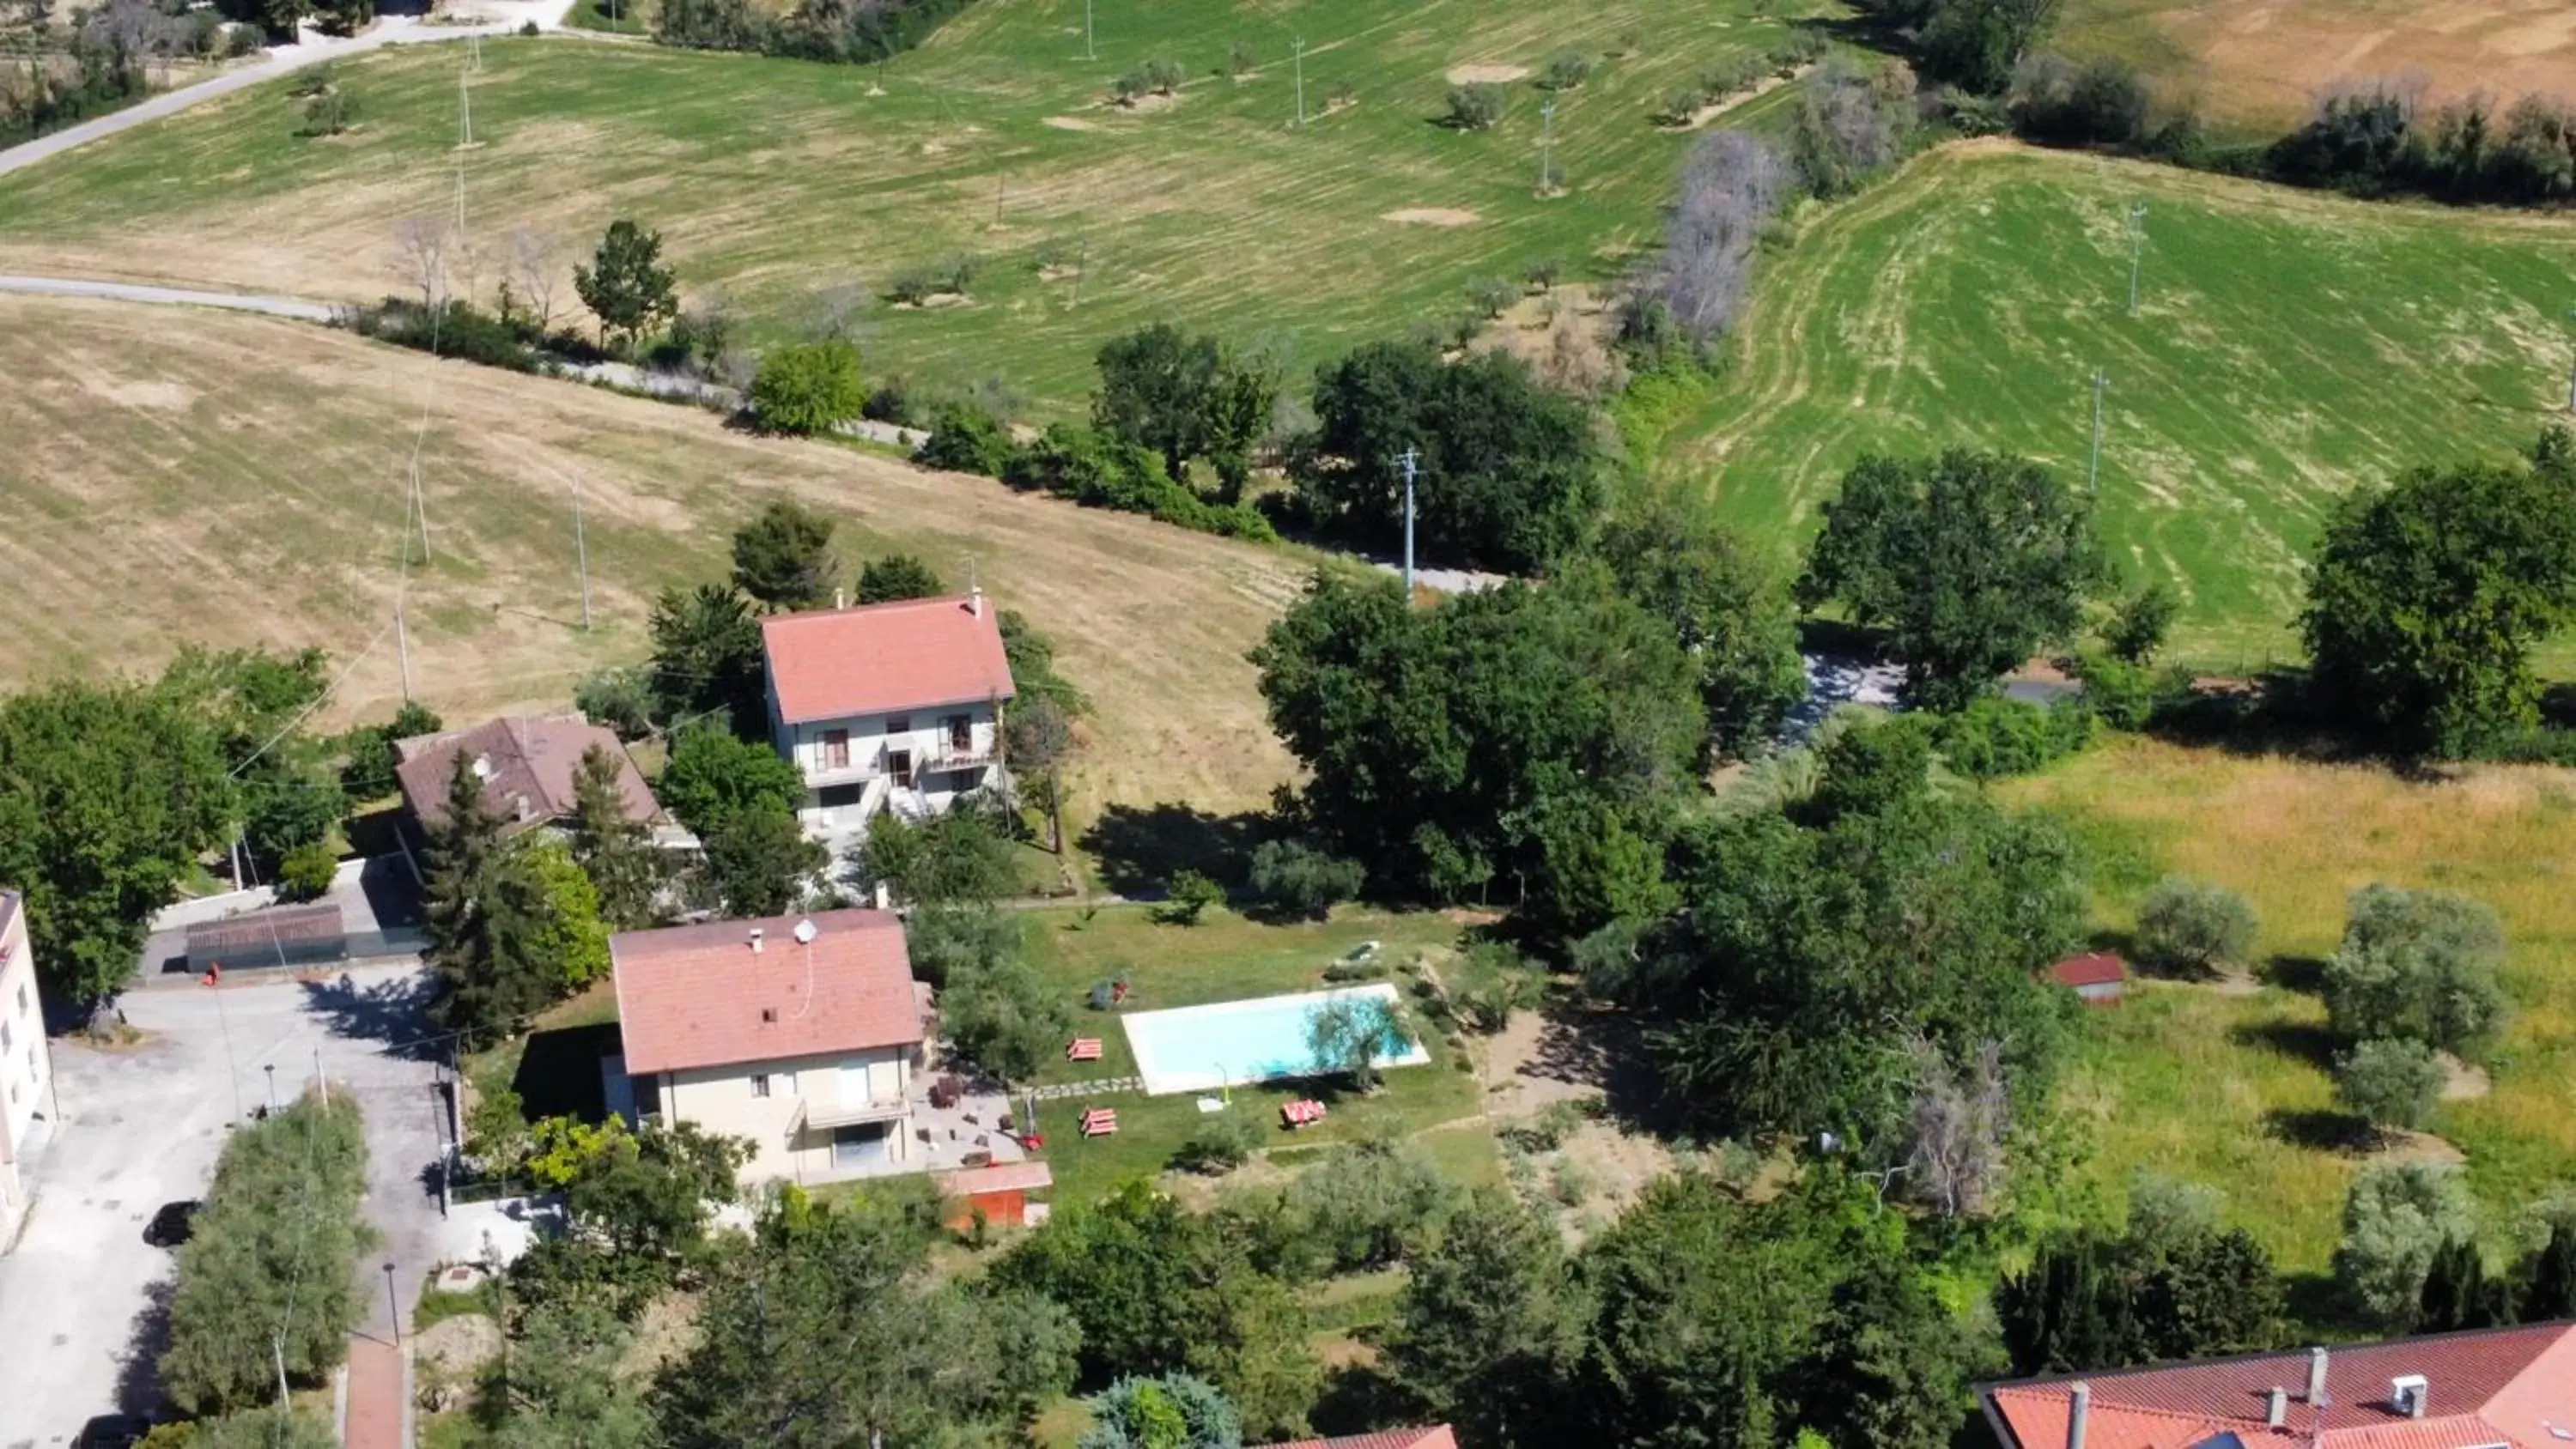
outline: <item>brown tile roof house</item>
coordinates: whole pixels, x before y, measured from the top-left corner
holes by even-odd
[[[979,593],[771,616],[761,621],[771,695],[781,723],[794,724],[1011,698],[1014,690],[993,606]]]
[[[2124,995],[2127,970],[2125,962],[2117,955],[2105,952],[2092,952],[2064,958],[2047,968],[2047,976],[2056,984],[2071,990],[2088,1005],[2116,1004]]]
[[[1980,1393],[1989,1423],[2003,1449],[2064,1449],[2073,1441],[2089,1449],[2558,1449],[2576,1440],[2576,1324],[2560,1323],[2429,1336],[2367,1345],[1992,1385]]]
[[[627,1072],[642,1074],[827,1055],[920,1043],[925,1034],[900,919],[890,912],[854,909],[616,934],[610,944]]]
[[[618,761],[627,816],[638,821],[657,821],[662,813],[643,777],[613,732],[576,715],[497,718],[470,728],[398,741],[396,772],[406,804],[424,827],[443,822],[454,761],[461,755],[473,761],[483,780],[487,810],[502,816],[514,832],[572,815],[574,808],[574,779],[585,753],[594,746],[605,748]]]
[[[1303,1440],[1261,1447],[1259,1449],[1459,1449],[1453,1432],[1446,1424],[1426,1428],[1400,1429],[1353,1436]]]

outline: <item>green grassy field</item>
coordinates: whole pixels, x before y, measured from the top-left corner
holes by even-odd
[[[2187,598],[2177,642],[2194,661],[2223,669],[2290,652],[2304,559],[2335,494],[2408,467],[2523,449],[2565,405],[2576,228],[2565,219],[2361,203],[2150,166],[1979,143],[1943,149],[1847,205],[1814,213],[1770,257],[1726,377],[1661,440],[1665,471],[1706,480],[1728,516],[1757,537],[1799,547],[1851,461],[1867,450],[1921,452],[1959,444],[2021,452],[2081,481],[2087,468],[2092,370],[2109,376],[2101,475],[2101,527],[2130,579],[2168,578]],[[2148,206],[2139,313],[2126,315],[2131,203]]]
[[[1615,0],[1575,7],[1530,0],[1310,0],[1290,6],[1213,7],[1176,0],[1113,0],[1096,8],[1096,61],[1083,57],[1083,0],[1001,0],[972,7],[920,49],[879,70],[552,39],[486,43],[470,91],[474,147],[457,150],[461,48],[404,46],[338,68],[363,110],[358,129],[328,141],[299,138],[300,108],[282,83],[216,102],[0,180],[0,268],[151,276],[350,298],[398,290],[394,233],[404,218],[453,216],[460,163],[485,297],[499,281],[506,232],[532,222],[560,240],[563,275],[615,216],[662,228],[687,295],[724,294],[747,313],[754,342],[807,328],[837,288],[879,293],[898,270],[964,252],[981,259],[969,306],[873,310],[864,337],[872,368],[962,379],[998,372],[1058,409],[1080,403],[1099,342],[1161,317],[1277,344],[1302,370],[1354,343],[1461,312],[1468,283],[1560,258],[1572,279],[1613,272],[1653,237],[1688,135],[1657,130],[1649,118],[1663,96],[1715,62],[1777,46],[1815,0]],[[1595,72],[1542,123],[1543,92],[1519,78],[1496,130],[1468,135],[1437,125],[1453,75],[1534,72],[1561,50],[1586,54]],[[1110,79],[1153,58],[1174,61],[1191,77],[1172,103],[1122,110],[1105,103]],[[1537,196],[1543,123],[1569,193]],[[1292,40],[1301,39],[1308,125],[1298,129]],[[1239,43],[1258,63],[1239,79],[1218,75]]]
[[[2576,848],[2576,774],[2546,769],[2482,769],[2450,781],[2408,781],[2377,770],[2231,756],[2126,738],[2004,792],[2013,803],[2046,808],[2070,822],[2093,856],[2099,925],[2124,932],[2145,892],[2166,870],[2220,882],[2243,894],[2260,914],[2264,985],[2243,995],[2200,984],[2135,981],[2125,1005],[2089,1014],[2088,1039],[2061,1099],[2091,1148],[2085,1174],[2114,1203],[2138,1168],[2208,1183],[2228,1193],[2231,1218],[2260,1237],[2287,1270],[2322,1271],[2335,1243],[2345,1190],[2369,1154],[2336,1144],[2324,1009],[2310,988],[2315,965],[2337,945],[2348,891],[2373,881],[2459,891],[2496,907],[2512,944],[2504,978],[2517,1014],[2495,1059],[2491,1091],[2443,1103],[2433,1130],[2462,1156],[2499,1252],[2529,1203],[2576,1180],[2576,900],[2569,863]]]

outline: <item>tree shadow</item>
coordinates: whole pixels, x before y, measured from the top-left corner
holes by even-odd
[[[2324,958],[2283,954],[2272,957],[2265,965],[2261,975],[2269,984],[2285,990],[2311,995],[2322,995],[2324,988],[2328,963]]]
[[[144,1307],[137,1313],[129,1329],[128,1341],[119,1358],[115,1393],[117,1408],[126,1415],[155,1417],[165,1408],[165,1395],[159,1372],[159,1361],[170,1345],[172,1306],[176,1289],[176,1269],[147,1286]]]
[[[1248,811],[1217,816],[1174,801],[1146,807],[1111,805],[1076,842],[1098,862],[1101,881],[1113,892],[1136,900],[1161,897],[1173,873],[1183,869],[1194,870],[1230,887],[1247,880],[1252,849],[1272,832],[1269,816]]]
[[[1327,1373],[1324,1388],[1309,1414],[1314,1431],[1328,1437],[1365,1435],[1419,1417],[1424,1406],[1388,1372],[1373,1364],[1349,1363],[1336,1366]]]
[[[601,1075],[601,1060],[622,1050],[622,1038],[615,1022],[533,1032],[528,1038],[511,1086],[521,1099],[523,1114],[531,1122],[547,1116],[571,1116],[592,1124],[604,1121],[608,1111]]]
[[[2332,1032],[2321,1023],[2272,1019],[2238,1024],[2230,1028],[2229,1036],[2236,1044],[2265,1050],[2306,1062],[2323,1070],[2331,1070],[2338,1043]]]
[[[322,1018],[334,1036],[385,1042],[389,1055],[408,1060],[432,1060],[442,1052],[433,1038],[428,1008],[438,993],[438,982],[425,971],[359,986],[345,972],[339,977],[301,980],[307,1011]]]
[[[1539,1009],[1543,1024],[1531,1055],[1518,1072],[1539,1079],[1601,1090],[1607,1115],[1626,1126],[1661,1136],[1681,1126],[1679,1107],[1652,1066],[1643,1043],[1643,1025],[1625,1011],[1586,1004],[1578,999],[1554,999]]]
[[[2365,1153],[2379,1144],[2378,1132],[2363,1119],[2341,1111],[2314,1109],[2274,1109],[2263,1114],[2264,1129],[2277,1139],[2314,1150],[2339,1153]]]
[[[2376,1338],[2385,1335],[2386,1326],[2361,1315],[2348,1289],[2329,1272],[2288,1272],[2281,1275],[2287,1317],[2296,1328],[2323,1340]]]

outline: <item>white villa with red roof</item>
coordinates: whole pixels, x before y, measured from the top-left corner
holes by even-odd
[[[762,623],[773,744],[802,771],[808,792],[799,813],[809,832],[841,843],[857,837],[881,810],[912,820],[943,812],[959,797],[1003,780],[1002,708],[1015,693],[995,611],[980,590],[967,594],[771,616]]]

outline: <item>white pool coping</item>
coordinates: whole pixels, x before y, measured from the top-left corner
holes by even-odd
[[[1398,989],[1388,982],[1166,1009],[1123,1016],[1122,1025],[1148,1096],[1217,1090],[1232,1085],[1244,1085],[1316,1075],[1307,1069],[1252,1075],[1164,1070],[1159,1067],[1148,1034],[1137,1031],[1138,1024],[1149,1024],[1156,1030],[1186,1028],[1191,1022],[1237,1014],[1249,1009],[1275,1010],[1292,1004],[1303,1007],[1354,999],[1399,1000]],[[1426,1065],[1430,1060],[1429,1053],[1417,1036],[1406,1053],[1398,1055],[1378,1054],[1374,1063],[1381,1068]],[[1302,1053],[1305,1043],[1295,1044]]]

